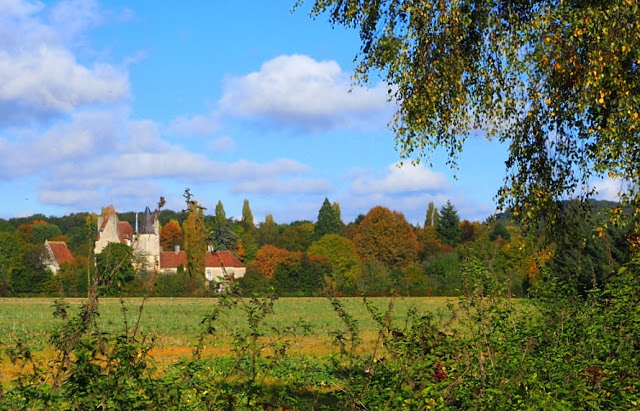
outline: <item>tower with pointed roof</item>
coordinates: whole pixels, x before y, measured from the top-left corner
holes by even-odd
[[[138,228],[138,232],[134,234],[134,238],[132,246],[134,250],[141,260],[147,269],[159,269],[160,246],[159,235],[159,217],[157,212],[152,212],[148,206],[147,206],[144,212],[140,226]]]

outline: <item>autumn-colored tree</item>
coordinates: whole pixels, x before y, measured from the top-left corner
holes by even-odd
[[[303,224],[288,226],[280,236],[277,243],[278,247],[292,251],[306,251],[311,243],[314,231],[314,224],[309,222]]]
[[[340,222],[341,220],[341,210],[340,206],[338,202],[334,202],[333,204],[332,202],[332,207],[334,210],[337,217]]]
[[[435,226],[426,226],[421,230],[416,231],[420,249],[419,252],[419,256],[420,260],[427,260],[431,259],[441,253],[442,247],[443,246],[439,239],[438,239]]]
[[[33,244],[33,225],[31,224],[22,224],[20,225],[19,225],[16,231],[21,244],[24,245],[29,244]]]
[[[477,222],[471,222],[465,219],[460,223],[461,235],[461,242],[466,243],[474,240],[479,231],[481,225]]]
[[[49,239],[50,241],[63,242],[67,243],[67,245],[70,241],[70,240],[66,235],[60,234],[61,235],[57,235]]]
[[[361,268],[360,259],[353,243],[350,239],[336,234],[327,234],[320,239],[312,243],[308,250],[309,255],[316,255],[324,257],[331,263],[332,271],[332,278],[338,291],[349,290],[353,290],[356,284],[356,280]]]
[[[272,245],[265,245],[260,248],[251,264],[253,269],[257,270],[264,278],[272,278],[279,265],[294,263],[300,259],[301,253],[297,252],[293,252],[278,248]]]
[[[196,201],[191,200],[191,196],[188,191],[184,194],[187,199],[188,212],[188,216],[183,225],[183,238],[186,255],[187,265],[186,270],[189,275],[194,278],[204,277],[205,267],[205,257],[207,249],[207,235],[204,223],[203,209]]]
[[[160,228],[160,243],[162,250],[167,251],[173,251],[176,246],[183,246],[183,236],[182,229],[178,221],[173,219]]]
[[[406,220],[403,214],[383,207],[373,207],[358,226],[358,230],[353,240],[357,251],[363,261],[368,260],[375,260],[391,268],[401,268],[417,260],[419,246],[414,228]]]

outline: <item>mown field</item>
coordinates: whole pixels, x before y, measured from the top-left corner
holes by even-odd
[[[104,298],[100,300],[99,323],[101,330],[110,333],[124,332],[127,327],[133,328],[137,321],[144,300],[139,322],[139,332],[155,339],[152,356],[160,368],[190,354],[203,328],[202,319],[213,311],[218,303],[218,299],[186,298],[127,298],[123,300],[116,298]],[[275,329],[282,330],[289,326],[297,325],[290,352],[313,355],[319,357],[335,352],[331,335],[337,331],[346,331],[346,326],[335,312],[327,298],[281,298],[274,302],[274,313],[267,317],[262,328],[266,337],[275,337]],[[31,348],[34,355],[45,359],[52,354],[48,343],[51,332],[62,325],[63,320],[54,317],[54,298],[0,298],[0,346],[2,358],[0,373],[0,378],[8,379],[14,371],[4,351],[20,342]],[[247,330],[246,320],[241,310],[227,310],[216,322],[216,334],[206,338],[205,355],[229,355],[234,333]],[[401,326],[408,310],[414,308],[421,314],[432,313],[443,322],[451,317],[451,311],[447,309],[447,304],[455,304],[456,299],[449,297],[400,297],[393,300],[392,321]],[[360,334],[365,346],[376,339],[378,329],[368,312],[361,298],[341,298],[344,306],[357,322]],[[383,312],[388,309],[390,298],[370,298],[371,302]],[[70,306],[69,314],[77,313],[83,299],[64,299]]]

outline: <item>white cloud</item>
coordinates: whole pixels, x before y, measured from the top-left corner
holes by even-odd
[[[182,136],[194,136],[198,137],[209,136],[219,128],[217,122],[212,115],[198,115],[188,116],[181,116],[171,121],[168,127],[170,132]]]
[[[387,100],[387,92],[384,86],[379,85],[371,89],[357,87],[351,88],[351,82],[348,74],[344,73],[335,61],[317,61],[305,55],[286,55],[277,57],[263,64],[260,70],[241,77],[233,76],[226,79],[224,86],[224,93],[219,102],[223,113],[258,120],[278,128],[292,128],[310,131],[319,131],[341,126],[367,126],[385,124],[388,113],[391,107]]]
[[[63,39],[67,41],[72,41],[80,34],[92,27],[99,25],[102,20],[99,4],[94,0],[64,0],[54,5],[50,12],[50,21],[52,25],[56,27],[56,30]]]
[[[465,193],[461,193],[456,187],[448,182],[446,176],[442,173],[433,171],[427,168],[423,164],[413,165],[405,163],[401,168],[396,164],[389,165],[381,177],[375,177],[375,171],[360,169],[351,169],[346,178],[352,180],[348,190],[340,198],[335,199],[340,203],[344,222],[353,221],[358,214],[365,214],[372,208],[379,205],[394,210],[402,212],[410,223],[423,225],[428,204],[432,201],[438,209],[450,199],[459,211],[460,218],[475,221],[483,221],[496,210],[493,205],[473,202]]]
[[[0,50],[0,113],[10,120],[16,121],[37,119],[42,116],[63,112],[68,112],[79,107],[92,104],[119,101],[128,95],[129,89],[127,75],[118,71],[110,65],[96,64],[91,70],[76,63],[73,55],[65,50],[48,48],[44,45],[39,48],[19,55],[11,55]],[[17,113],[12,113],[8,110],[17,110]]]
[[[111,65],[95,61],[90,65],[79,64],[68,46],[81,32],[96,24],[100,18],[96,3],[92,1],[62,2],[50,9],[50,21],[43,20],[42,4],[23,1],[4,1],[0,6],[0,38],[0,126],[16,125],[42,120],[86,106],[121,101],[129,96],[129,82],[127,73]]]
[[[312,179],[295,178],[287,180],[268,179],[262,180],[256,180],[242,181],[236,184],[232,188],[232,192],[237,193],[258,194],[265,195],[288,194],[316,194],[320,193],[324,194],[330,192],[333,188],[332,184],[323,179]]]
[[[229,176],[235,176],[239,179],[250,179],[263,178],[284,175],[291,175],[308,173],[311,168],[295,160],[280,158],[271,162],[263,164],[259,164],[245,160],[241,160],[226,166],[226,170],[222,171]]]
[[[74,165],[72,162],[80,163],[96,156],[100,152],[107,152],[113,150],[115,146],[115,137],[118,132],[118,124],[121,119],[121,113],[110,111],[98,111],[96,112],[80,112],[72,116],[71,121],[56,124],[39,136],[30,135],[13,137],[10,141],[4,140],[4,144],[0,144],[0,155],[4,160],[0,165],[0,176],[21,176],[36,173],[64,162]]]
[[[13,16],[17,18],[21,17],[23,18],[41,10],[44,6],[38,2],[28,2],[20,0],[0,0],[0,15],[9,16]]]
[[[354,194],[366,194],[377,193],[394,194],[411,193],[425,191],[440,191],[449,188],[449,184],[444,174],[431,171],[422,164],[414,165],[405,163],[402,167],[399,163],[388,166],[387,173],[382,179],[376,180],[365,176],[356,178],[352,183],[350,189]]]
[[[624,192],[624,185],[622,181],[617,179],[608,178],[603,180],[591,183],[597,192],[596,198],[603,200],[615,201],[619,201],[618,193]]]
[[[49,190],[45,189],[40,191],[38,197],[39,201],[46,204],[67,206],[80,205],[88,205],[92,208],[101,203],[104,196],[99,190],[82,190],[76,189],[54,190]],[[96,200],[99,203],[95,204]]]
[[[236,146],[235,141],[231,137],[227,136],[222,137],[218,138],[209,143],[209,148],[216,153],[233,151]]]

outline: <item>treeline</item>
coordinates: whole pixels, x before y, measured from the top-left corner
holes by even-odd
[[[542,239],[526,237],[506,213],[482,222],[461,221],[454,205],[448,202],[439,209],[428,203],[423,226],[412,226],[401,213],[378,206],[347,224],[342,221],[339,204],[324,200],[316,221],[298,221],[278,225],[270,214],[260,225],[255,225],[248,200],[244,202],[241,220],[229,219],[220,201],[214,213],[203,217],[209,243],[217,250],[231,250],[246,266],[245,276],[237,281],[246,294],[264,294],[273,289],[281,296],[321,296],[325,287],[330,286],[337,295],[352,296],[364,295],[379,296],[395,293],[413,296],[460,295],[462,287],[462,263],[470,258],[482,261],[499,282],[506,283],[512,295],[523,298],[539,275],[541,265],[547,265],[561,277],[564,272],[576,279],[578,288],[586,290],[600,284],[628,258],[628,244],[623,233],[611,227],[592,235],[599,213],[612,207],[614,203],[592,202],[592,212],[580,216],[580,235],[570,236],[566,242],[549,245],[541,251],[533,252]],[[215,295],[215,288],[207,285],[202,272],[190,273],[182,268],[173,276],[136,268],[135,256],[127,252],[128,247],[108,248],[111,257],[90,255],[96,232],[96,216],[89,213],[78,213],[62,217],[46,217],[42,215],[0,221],[0,296],[64,295],[69,296],[85,296],[94,270],[113,267],[113,258],[128,258],[125,264],[118,265],[121,279],[119,292],[126,295],[189,296]],[[184,240],[194,228],[185,223],[189,213],[163,210],[159,213],[161,248],[166,251],[185,247]],[[46,268],[44,240],[65,241],[73,255],[73,261],[63,264],[55,276]],[[119,213],[119,218],[135,227],[136,212]]]

